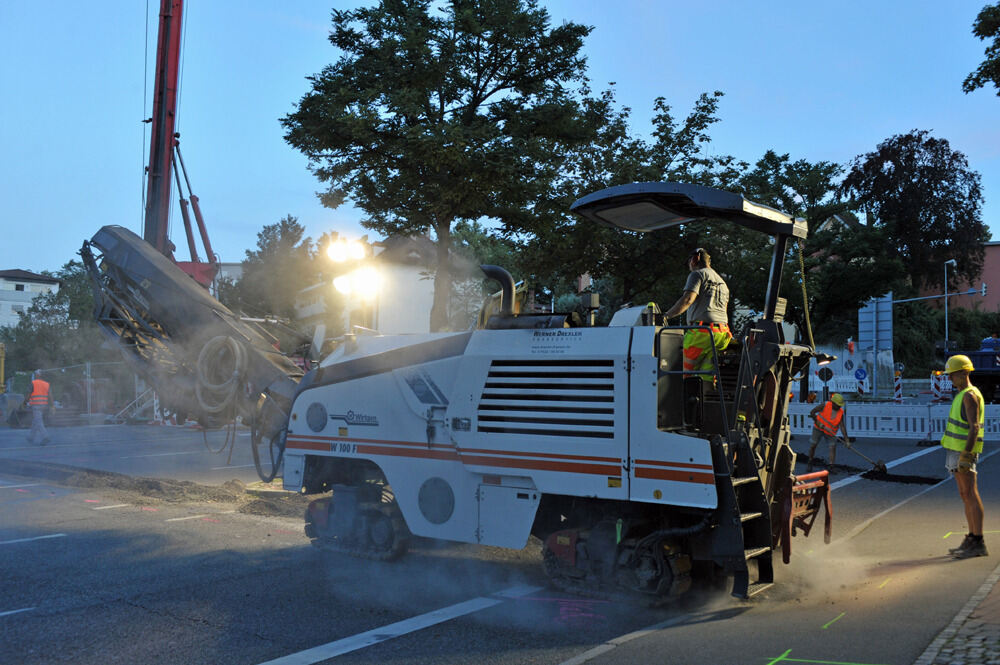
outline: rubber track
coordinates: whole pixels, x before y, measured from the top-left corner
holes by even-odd
[[[361,513],[371,511],[380,512],[389,518],[396,538],[395,546],[389,550],[376,550],[353,543],[345,546],[341,539],[331,538],[325,538],[317,534],[307,514],[305,532],[310,539],[313,545],[323,550],[346,554],[358,558],[379,561],[392,561],[403,555],[408,549],[410,534],[396,502],[388,503],[369,503],[360,503],[358,509]]]

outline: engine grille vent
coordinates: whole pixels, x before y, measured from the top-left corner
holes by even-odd
[[[614,437],[614,360],[493,360],[479,403],[477,428],[478,432],[609,439]]]

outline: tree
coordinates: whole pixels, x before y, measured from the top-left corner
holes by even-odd
[[[1000,96],[1000,3],[984,6],[973,24],[973,34],[981,40],[993,39],[992,44],[988,45],[985,51],[985,59],[974,72],[969,74],[963,82],[962,88],[965,93],[969,93],[977,89],[985,87],[987,83],[992,83],[997,89],[997,95]]]
[[[315,283],[317,278],[314,262],[314,253],[311,239],[304,236],[305,230],[295,217],[288,215],[277,223],[265,226],[257,235],[257,249],[246,251],[246,257],[242,263],[243,275],[236,284],[227,284],[220,292],[223,302],[233,309],[255,316],[271,315],[288,319],[295,318],[295,298],[302,289]]]
[[[678,123],[664,97],[655,99],[650,141],[632,135],[629,123],[631,110],[617,107],[613,90],[606,90],[600,97],[584,99],[584,113],[590,115],[597,134],[590,144],[571,151],[557,195],[536,207],[537,217],[520,225],[517,220],[505,220],[504,231],[519,243],[519,252],[533,269],[529,278],[564,292],[580,274],[588,273],[598,280],[605,305],[653,301],[673,304],[687,275],[685,256],[691,249],[713,238],[722,241],[724,231],[721,224],[692,223],[676,231],[661,233],[637,233],[585,223],[569,213],[570,205],[579,197],[607,187],[633,182],[671,180],[717,186],[730,185],[741,167],[731,156],[705,156],[704,145],[711,141],[708,128],[719,120],[717,113],[722,92],[703,93],[683,121]]]
[[[550,29],[548,11],[539,8],[536,0],[383,0],[372,8],[334,12],[330,42],[343,53],[339,60],[311,78],[312,90],[299,101],[297,110],[282,119],[286,141],[306,155],[313,173],[330,187],[320,198],[333,208],[349,197],[367,216],[361,224],[385,235],[433,232],[438,256],[431,329],[446,328],[450,279],[448,264],[452,226],[460,220],[501,219],[530,216],[532,203],[546,197],[562,163],[566,147],[589,140],[589,131],[572,87],[584,79],[585,61],[580,52],[589,28],[569,22]]]
[[[884,228],[886,245],[902,260],[903,274],[914,288],[942,284],[943,262],[956,257],[958,265],[952,276],[973,280],[980,274],[984,252],[983,245],[991,236],[981,217],[982,193],[979,174],[970,169],[965,154],[952,150],[947,140],[931,137],[927,131],[913,130],[907,134],[893,136],[879,144],[875,151],[854,158],[841,189],[842,193],[854,196],[854,204],[867,212],[868,224]]]
[[[8,374],[94,363],[121,363],[121,355],[114,347],[105,345],[105,338],[93,318],[94,302],[89,276],[83,264],[77,261],[70,261],[52,276],[61,281],[58,291],[37,296],[21,316],[17,326],[0,327],[0,341],[6,345],[6,369]],[[114,377],[120,393],[127,394],[132,386],[131,373],[123,363],[114,367],[103,366],[102,375]],[[67,393],[66,388],[71,379],[78,379],[82,374],[78,373],[56,374],[47,378],[53,383],[56,399],[64,400]]]

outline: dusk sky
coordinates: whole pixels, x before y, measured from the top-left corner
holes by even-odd
[[[614,80],[619,102],[632,108],[634,130],[647,133],[654,97],[663,96],[682,119],[701,92],[724,91],[709,150],[753,163],[769,149],[800,159],[845,163],[892,135],[924,129],[966,155],[971,168],[983,175],[984,221],[1000,235],[1000,98],[993,87],[965,95],[960,83],[982,61],[985,44],[971,35],[972,22],[987,0],[810,3],[798,1],[716,2],[546,0],[554,24],[568,20],[595,27],[585,46],[593,89],[601,90]],[[151,112],[153,77],[151,61],[155,52],[158,0],[106,0],[96,3],[39,0],[0,5],[0,188],[4,209],[0,269],[55,270],[76,257],[81,244],[105,224],[121,224],[141,234],[143,179],[149,136],[142,121]],[[314,193],[323,188],[306,168],[306,159],[285,143],[279,120],[309,88],[306,78],[339,57],[328,41],[331,7],[349,8],[371,3],[189,0],[186,4],[179,121],[182,153],[206,218],[215,251],[223,261],[241,261],[262,227],[292,214],[315,240],[326,230],[360,236],[360,213],[347,205],[333,211],[321,206]],[[179,247],[186,245],[175,202],[170,236]]]

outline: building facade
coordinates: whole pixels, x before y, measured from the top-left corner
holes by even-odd
[[[57,292],[60,284],[59,279],[18,269],[11,270],[0,270],[0,326],[15,326],[19,323],[21,313],[26,312],[35,298],[50,292]]]

